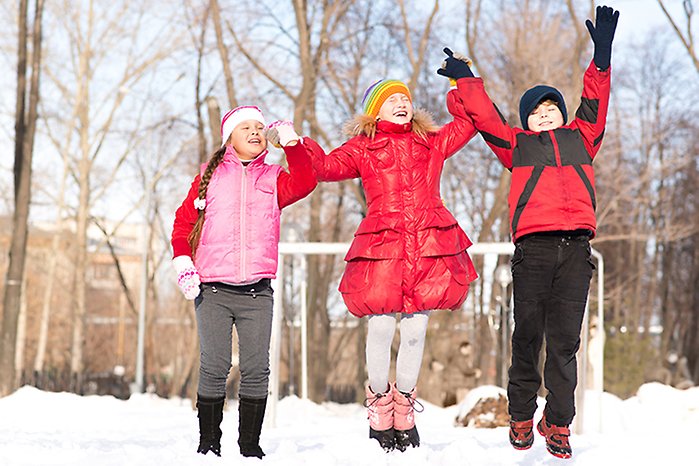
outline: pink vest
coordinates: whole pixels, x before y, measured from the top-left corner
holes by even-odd
[[[251,283],[263,278],[272,278],[276,276],[280,227],[280,210],[277,197],[277,178],[283,167],[264,163],[266,151],[244,167],[232,147],[228,146],[224,159],[214,171],[207,189],[205,218],[200,241],[196,252],[195,265],[203,283],[216,281],[236,284]],[[201,170],[202,175],[207,165],[203,164]]]

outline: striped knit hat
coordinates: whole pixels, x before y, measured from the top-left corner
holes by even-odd
[[[224,115],[221,121],[221,129],[222,147],[225,145],[235,127],[242,122],[248,120],[254,120],[259,122],[263,125],[266,124],[261,110],[256,106],[240,106],[231,110]]]
[[[401,93],[406,95],[412,103],[412,98],[408,87],[402,82],[398,80],[378,80],[366,89],[362,101],[362,107],[364,113],[376,118],[382,105],[392,94]]]

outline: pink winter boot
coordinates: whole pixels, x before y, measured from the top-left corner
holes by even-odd
[[[420,406],[417,412],[421,412],[425,408],[415,399],[416,389],[414,388],[409,392],[400,392],[395,385],[393,385],[394,419],[395,441],[395,447],[401,451],[405,451],[408,446],[417,447],[420,445],[419,436],[414,419],[415,405]]]
[[[367,408],[370,426],[369,437],[376,439],[384,450],[388,452],[395,448],[394,430],[393,426],[394,422],[394,409],[393,396],[391,387],[384,393],[375,394],[367,384],[366,391],[366,399],[364,403]]]

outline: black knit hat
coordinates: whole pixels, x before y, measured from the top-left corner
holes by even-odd
[[[529,130],[528,123],[528,117],[532,111],[536,108],[541,101],[548,99],[555,101],[563,117],[564,125],[567,121],[567,112],[564,99],[561,93],[556,89],[550,86],[542,85],[538,85],[526,91],[521,97],[519,107],[520,118],[523,129]]]

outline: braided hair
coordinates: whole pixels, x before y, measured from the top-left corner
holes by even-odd
[[[223,146],[212,155],[203,174],[199,185],[198,196],[199,199],[206,199],[206,197],[208,186],[214,171],[223,160],[227,148]],[[197,247],[199,243],[203,226],[205,215],[205,208],[200,210],[199,209],[198,217],[191,232],[190,233],[187,238],[191,248],[193,257],[195,256]]]

